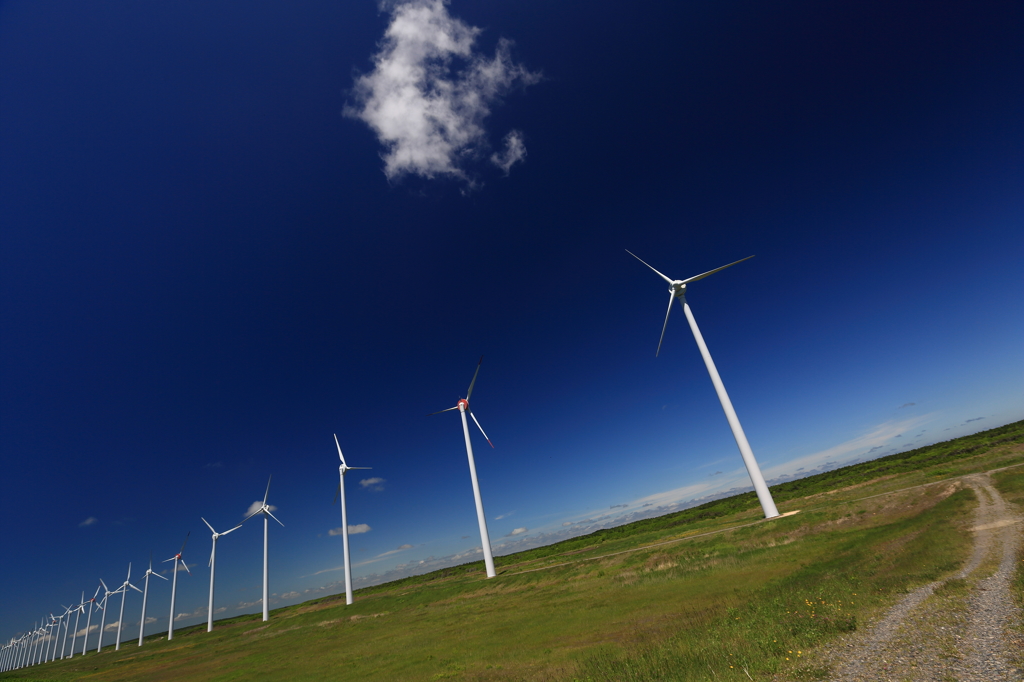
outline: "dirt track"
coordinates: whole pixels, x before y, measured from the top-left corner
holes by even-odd
[[[843,682],[905,681],[990,682],[1024,680],[1024,672],[1013,665],[1013,655],[1020,655],[1020,641],[1014,642],[1012,628],[1022,617],[1010,594],[1010,584],[1021,539],[1022,519],[993,486],[987,474],[976,474],[962,480],[977,493],[979,503],[971,530],[976,535],[971,559],[957,576],[921,587],[905,597],[868,630],[844,638],[820,659],[835,672],[830,679]]]

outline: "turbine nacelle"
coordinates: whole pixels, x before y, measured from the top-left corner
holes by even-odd
[[[671,282],[668,291],[673,294],[674,297],[681,297],[685,295],[686,289],[686,283],[681,280],[676,280]]]
[[[457,407],[462,411],[469,411],[469,404],[468,399],[460,399],[457,403]]]

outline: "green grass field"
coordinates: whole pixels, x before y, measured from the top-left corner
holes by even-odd
[[[484,580],[482,561],[357,591],[355,605],[346,608],[343,595],[274,610],[267,625],[256,615],[218,621],[213,634],[198,626],[177,631],[172,643],[153,635],[141,649],[133,645],[6,674],[1,679],[64,680],[323,680],[765,680],[780,672],[790,679],[820,679],[825,673],[806,661],[808,654],[840,633],[851,631],[912,588],[954,572],[969,553],[971,536],[964,531],[975,503],[973,494],[956,480],[961,475],[1024,464],[1024,422],[772,487],[780,512],[800,512],[764,522],[753,492],[497,559],[498,578]],[[1024,504],[1023,466],[994,474],[994,480],[1009,500]],[[1024,575],[1017,576],[1017,598],[1024,598]]]

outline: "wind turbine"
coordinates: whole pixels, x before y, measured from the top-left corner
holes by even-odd
[[[626,251],[657,274],[669,284],[670,299],[656,356],[659,354],[672,305],[675,299],[679,300],[705,363],[749,475],[766,518],[772,518],[779,515],[778,511],[722,381],[688,304],[685,298],[687,284],[697,281],[753,257],[751,256],[684,280],[673,280],[658,271],[634,254]]]
[[[243,523],[257,514],[263,514],[264,518],[264,541],[263,564],[263,621],[269,621],[268,595],[268,517],[272,518],[284,527],[284,524],[274,517],[267,503],[269,492],[271,477],[268,477],[268,484],[262,506],[243,519]]]
[[[178,571],[179,560],[186,571],[191,575],[186,563],[182,559],[182,554],[190,534],[190,530],[186,536],[180,551],[175,555],[163,562],[173,561],[174,565],[172,581],[172,591],[170,609],[170,615],[168,628],[167,641],[173,640],[173,627],[175,612],[176,583]]]
[[[144,575],[145,579],[143,595],[143,600],[140,626],[139,641],[138,646],[142,646],[144,637],[144,630],[146,622],[146,611],[148,592],[148,584],[150,576],[154,576],[165,580],[169,580],[164,576],[160,575],[152,570],[152,557],[147,571]],[[173,604],[172,606],[172,614],[173,612]]]
[[[428,416],[458,409],[461,417],[474,495],[484,557],[487,577],[492,578],[496,576],[484,510],[477,475],[466,414],[468,412],[491,447],[494,447],[477,419],[470,410],[469,402],[482,361],[483,356],[481,356],[468,389],[466,398],[459,400],[456,406],[433,413]]]
[[[244,524],[241,524],[229,530],[219,534],[202,516],[201,518],[212,532],[212,549],[209,562],[210,572],[210,583],[208,613],[208,632],[212,631],[213,627],[214,603],[214,588],[215,560],[217,541],[220,537],[240,528]]]
[[[70,614],[77,608],[68,606],[70,607],[65,607],[65,611],[62,617],[64,620],[64,631],[61,648],[61,653],[60,657],[62,661],[65,657],[65,653],[67,645],[67,636],[70,625]]]
[[[88,638],[91,628],[91,618],[93,613],[96,608],[102,609],[96,598],[102,586],[98,586],[94,595],[95,596],[86,602],[90,604],[88,608],[87,626],[83,638],[82,656],[84,656],[87,651],[87,644]]]
[[[105,591],[104,597],[101,600],[102,603],[101,608],[103,611],[103,616],[101,617],[101,621],[99,633],[99,638],[96,652],[98,653],[102,650],[106,612],[105,608],[108,602],[108,598],[113,595],[118,593],[120,589],[114,591],[110,591],[101,578],[100,581]]]
[[[344,487],[344,477],[347,471],[355,469],[373,469],[368,467],[349,467],[345,461],[336,434],[334,436],[341,464],[339,467],[339,492],[341,503],[343,545],[345,579],[346,591],[346,604],[350,606],[353,602],[351,579],[351,572],[347,517],[345,492]]]
[[[130,562],[128,569],[126,580],[119,589],[122,595],[122,599],[120,609],[115,647],[115,651],[119,650],[120,647],[124,608],[128,588],[134,589],[136,591],[142,593],[142,591],[138,588],[130,583],[131,565]]]
[[[86,602],[84,599],[84,592],[83,590],[79,606],[74,609],[76,611],[76,615],[74,631],[72,635],[71,651],[69,657],[69,658],[73,658],[74,654],[75,642],[76,642],[79,623],[80,615],[84,610],[84,606]]]

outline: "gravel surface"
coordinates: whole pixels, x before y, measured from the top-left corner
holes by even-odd
[[[1024,672],[1014,667],[1008,654],[1014,645],[1008,636],[1010,627],[1022,617],[1009,591],[1020,541],[1021,519],[996,491],[987,475],[981,474],[965,478],[963,482],[975,490],[979,500],[974,523],[975,543],[970,560],[956,577],[967,580],[970,588],[966,595],[933,594],[946,581],[938,581],[922,587],[909,594],[891,609],[869,631],[844,637],[829,651],[821,653],[819,661],[834,671],[830,679],[842,682],[893,681],[980,682],[1023,681]],[[996,563],[998,567],[994,574],[984,577]]]

